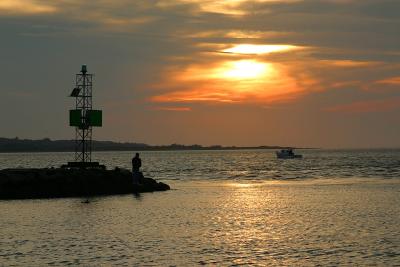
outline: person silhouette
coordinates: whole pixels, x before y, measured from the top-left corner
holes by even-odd
[[[132,169],[133,183],[135,184],[139,184],[141,179],[141,174],[139,170],[141,166],[141,160],[139,156],[139,153],[137,153],[136,152],[135,157],[132,158]]]
[[[134,158],[132,158],[132,171],[135,172],[139,172],[139,170],[141,166],[141,160],[139,156],[139,153],[136,153]]]

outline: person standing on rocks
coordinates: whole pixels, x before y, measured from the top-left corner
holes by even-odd
[[[139,153],[137,153],[136,152],[135,157],[132,158],[132,170],[133,180],[134,184],[138,184],[140,181],[141,174],[139,170],[141,166],[141,160],[139,156]]]

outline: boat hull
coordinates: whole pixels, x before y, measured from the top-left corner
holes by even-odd
[[[302,157],[302,155],[283,155],[278,153],[276,154],[278,159],[301,159]]]

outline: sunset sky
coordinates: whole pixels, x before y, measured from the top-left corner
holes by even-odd
[[[67,97],[74,86],[75,73],[79,72],[81,64],[87,64],[89,72],[95,74],[94,93],[94,106],[104,112],[103,127],[94,131],[94,139],[164,144],[236,145],[241,146],[272,145],[335,148],[400,147],[400,1],[396,0],[171,0],[97,0],[85,1],[71,0],[45,1],[23,0],[0,0],[0,93],[0,137],[70,139],[74,138],[74,129],[68,126],[68,110],[74,107],[74,100]]]

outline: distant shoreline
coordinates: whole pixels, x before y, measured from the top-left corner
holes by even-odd
[[[251,146],[247,147],[235,146],[227,146],[215,145],[211,146],[193,145],[186,145],[176,144],[156,146],[140,143],[124,143],[109,141],[98,141],[92,140],[92,148],[94,152],[117,151],[177,151],[200,150],[198,151],[207,150],[245,150],[268,149],[283,149],[289,147],[279,146]],[[13,138],[0,138],[0,153],[18,153],[41,152],[75,152],[75,140],[51,140],[47,138],[37,140]],[[292,147],[296,149],[317,149],[315,148],[300,148]]]

